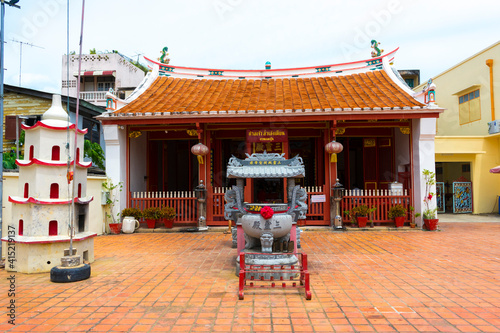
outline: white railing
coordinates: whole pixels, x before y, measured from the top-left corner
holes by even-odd
[[[173,207],[175,210],[177,215],[174,222],[179,223],[193,223],[197,221],[196,215],[197,216],[195,192],[193,191],[161,191],[157,192],[130,192],[130,200],[129,207],[134,207],[143,210],[150,207]]]
[[[83,91],[85,92],[80,92],[80,99],[82,99],[86,101],[95,101],[93,102],[101,101],[105,101],[106,99],[106,91]]]
[[[316,192],[322,192],[323,190],[323,186],[307,186],[303,188],[305,189],[307,193]]]
[[[407,196],[408,194],[408,190],[406,189],[402,190],[400,189],[396,190],[380,189],[369,189],[365,190],[361,189],[352,189],[348,190],[345,190],[344,195],[345,196],[388,196],[392,195],[403,196]]]
[[[191,198],[195,197],[195,192],[193,191],[158,191],[156,192],[131,192],[131,198],[136,199],[142,198],[146,199],[163,198]]]

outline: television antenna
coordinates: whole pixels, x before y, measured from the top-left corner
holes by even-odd
[[[20,41],[13,39],[11,39],[12,41],[20,44],[20,61],[19,80],[19,87],[21,87],[22,68],[22,51],[23,45],[32,46],[30,47],[35,47],[43,49],[45,48],[40,46],[30,43]]]
[[[137,56],[137,61],[135,62],[139,63],[139,57],[145,53],[138,53],[138,51],[136,51],[137,53],[131,57]]]

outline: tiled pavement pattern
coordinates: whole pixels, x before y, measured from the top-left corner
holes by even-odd
[[[103,331],[120,332],[328,332],[336,331],[381,332],[500,332],[500,223],[441,223],[442,232],[358,232],[338,233],[327,231],[311,231],[302,233],[303,251],[309,254],[313,299],[307,302],[295,289],[246,291],[244,301],[237,300],[238,280],[234,273],[236,250],[231,248],[230,236],[222,233],[175,233],[122,235],[97,237],[95,241],[96,262],[92,264],[92,278],[76,283],[57,284],[49,282],[49,274],[16,274],[16,326],[7,324],[6,307],[10,299],[7,295],[7,283],[3,283],[0,298],[0,331],[19,332],[99,332]],[[0,277],[4,282],[9,274],[1,269]]]

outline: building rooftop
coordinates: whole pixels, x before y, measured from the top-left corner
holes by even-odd
[[[365,73],[334,77],[246,80],[233,80],[186,79],[167,77],[158,77],[146,91],[128,105],[118,111],[120,113],[154,112],[215,111],[302,110],[306,111],[319,109],[330,111],[338,109],[347,110],[357,110],[391,108],[408,108],[424,106],[406,93],[391,80],[384,71],[378,70]]]
[[[128,117],[141,116],[164,116],[175,115],[182,117],[193,114],[210,115],[316,112],[354,112],[373,111],[377,113],[391,111],[427,111],[427,106],[420,97],[407,86],[391,64],[397,49],[387,54],[366,60],[334,65],[282,69],[256,70],[225,70],[184,67],[156,62],[146,58],[150,62],[152,70],[135,91],[124,101],[108,94],[108,98],[113,98],[115,107],[103,117],[122,116]]]

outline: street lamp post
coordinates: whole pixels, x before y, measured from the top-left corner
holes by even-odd
[[[4,129],[3,128],[3,124],[4,114],[3,110],[4,102],[4,26],[5,8],[5,4],[14,7],[19,8],[21,7],[15,4],[19,2],[19,0],[12,0],[8,1],[4,0],[0,0],[1,4],[0,23],[0,85],[0,128]],[[0,237],[2,234],[3,216],[1,207],[3,207],[3,132],[0,136],[0,200]],[[0,246],[0,261],[2,257],[2,246]]]

